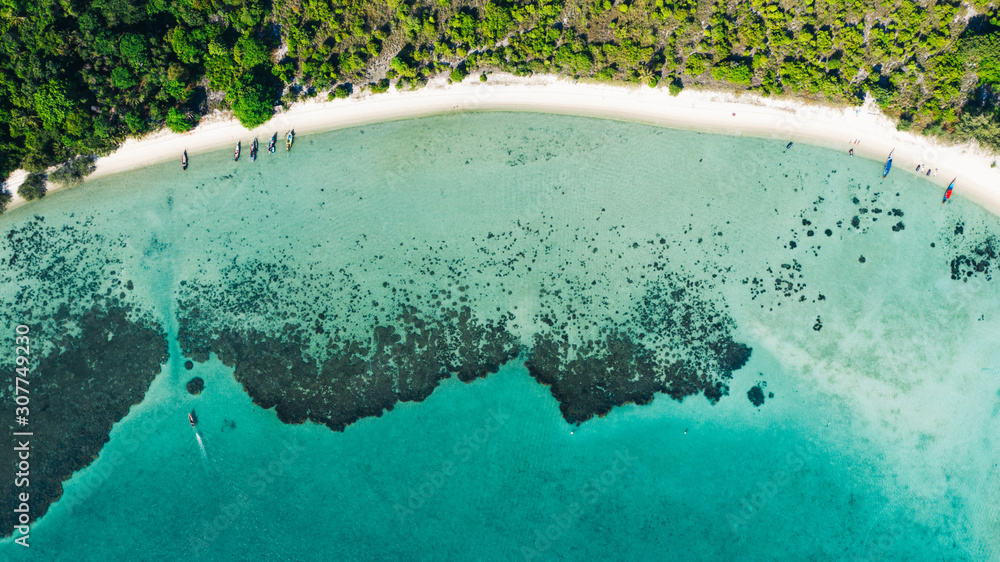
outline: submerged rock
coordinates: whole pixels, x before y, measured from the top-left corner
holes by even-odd
[[[186,389],[190,394],[195,395],[199,395],[203,390],[205,385],[203,379],[200,377],[195,377],[188,381],[186,385]]]

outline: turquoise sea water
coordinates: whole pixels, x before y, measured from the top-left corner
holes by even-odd
[[[112,275],[135,282],[129,300],[162,321],[172,356],[145,396],[113,430],[99,457],[65,484],[65,494],[32,529],[30,550],[2,541],[0,548],[11,560],[164,559],[492,559],[829,560],[990,560],[1000,556],[997,468],[1000,402],[999,289],[995,262],[968,276],[960,258],[995,243],[997,219],[959,198],[943,208],[937,188],[902,172],[880,181],[882,164],[797,144],[696,134],[592,119],[520,114],[473,114],[413,120],[301,137],[291,154],[264,155],[255,163],[233,163],[228,151],[194,157],[186,174],[173,163],[99,180],[0,217],[4,231],[42,214],[48,226],[72,225],[108,242],[98,249],[117,263],[77,260],[79,275]],[[733,319],[735,337],[754,351],[730,383],[730,395],[713,405],[700,396],[616,407],[606,416],[568,425],[548,388],[534,382],[520,358],[472,384],[446,379],[424,402],[403,402],[381,417],[360,419],[340,434],[318,424],[284,425],[271,410],[259,409],[216,356],[187,370],[178,345],[178,302],[194,284],[233,287],[232,278],[243,274],[259,298],[210,311],[219,322],[274,333],[312,307],[337,315],[346,335],[364,336],[399,286],[427,302],[449,287],[481,319],[508,313],[525,350],[545,327],[541,311],[552,314],[567,341],[584,341],[605,324],[629,321],[645,285],[668,272],[705,283],[705,295]],[[281,272],[265,280],[243,272],[257,262]],[[189,396],[183,385],[194,374],[206,380],[202,395]],[[753,407],[746,392],[763,380],[764,405]],[[205,458],[185,415],[196,408]],[[319,286],[321,272],[338,282]],[[6,286],[5,303],[19,289]]]

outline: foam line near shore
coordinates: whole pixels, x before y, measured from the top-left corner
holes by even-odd
[[[461,111],[519,111],[574,115],[629,121],[704,132],[786,140],[846,151],[853,147],[856,156],[881,161],[895,148],[894,161],[899,172],[913,171],[918,164],[936,171],[928,180],[944,189],[953,178],[957,178],[955,195],[969,199],[1000,216],[1000,168],[991,167],[996,157],[973,144],[949,145],[932,138],[899,131],[871,102],[859,107],[837,107],[807,104],[796,100],[687,89],[672,97],[665,88],[632,87],[580,82],[549,75],[518,77],[507,74],[492,74],[484,84],[474,75],[459,84],[450,84],[441,76],[417,91],[392,91],[382,94],[365,94],[351,99],[300,102],[251,132],[223,112],[210,115],[194,130],[181,134],[165,131],[126,141],[118,151],[98,160],[89,180],[171,160],[179,160],[186,149],[193,165],[197,165],[197,155],[228,147],[256,136],[264,141],[277,131],[279,138],[292,128],[300,135],[381,122]],[[20,170],[9,177],[6,188],[14,195],[9,209],[26,203],[15,193],[26,174]]]

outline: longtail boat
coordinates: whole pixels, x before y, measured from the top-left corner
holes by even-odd
[[[241,146],[240,140],[239,142],[238,140],[234,153],[234,161],[238,161],[240,156]]]
[[[258,149],[258,143],[256,138],[254,138],[250,150],[250,160],[251,162],[255,161]]]
[[[294,138],[294,131],[292,130],[287,133],[286,138],[286,151],[290,151]]]
[[[186,170],[188,166],[188,160],[186,150],[182,153],[181,163],[182,165],[182,170]]]
[[[891,169],[892,165],[892,155],[894,151],[894,148],[890,153],[888,157],[884,168],[883,177],[884,178],[887,176]]]
[[[271,153],[275,153],[276,149],[276,141],[277,133],[274,133],[274,134],[269,141],[268,148],[268,152]]]
[[[956,178],[955,177],[949,185],[943,199],[942,204],[946,203],[949,201],[953,191]]]

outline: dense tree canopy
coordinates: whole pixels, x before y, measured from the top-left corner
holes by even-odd
[[[43,198],[46,192],[46,175],[39,173],[30,173],[18,188],[18,194],[27,201]]]
[[[111,149],[129,135],[139,135],[166,124],[174,130],[188,130],[208,107],[206,87],[221,91],[238,115],[249,123],[260,123],[264,114],[270,117],[278,92],[270,71],[270,50],[278,44],[276,38],[270,45],[259,37],[266,31],[267,6],[261,2],[208,3],[198,0],[59,0],[3,0],[0,4],[0,128],[0,178],[19,165],[36,172],[80,154],[101,154]]]
[[[196,126],[199,116],[218,107],[228,108],[248,127],[269,120],[276,103],[325,90],[340,98],[354,91],[416,88],[442,72],[456,81],[483,70],[505,70],[520,74],[554,72],[576,77],[632,82],[676,89],[696,85],[855,103],[867,92],[905,128],[962,139],[972,137],[1000,151],[1000,116],[996,105],[1000,72],[1000,25],[995,8],[981,0],[971,2],[888,0],[673,0],[272,0],[0,0],[0,179],[19,166],[37,172],[78,155],[105,154],[125,138],[165,126],[180,132]]]

